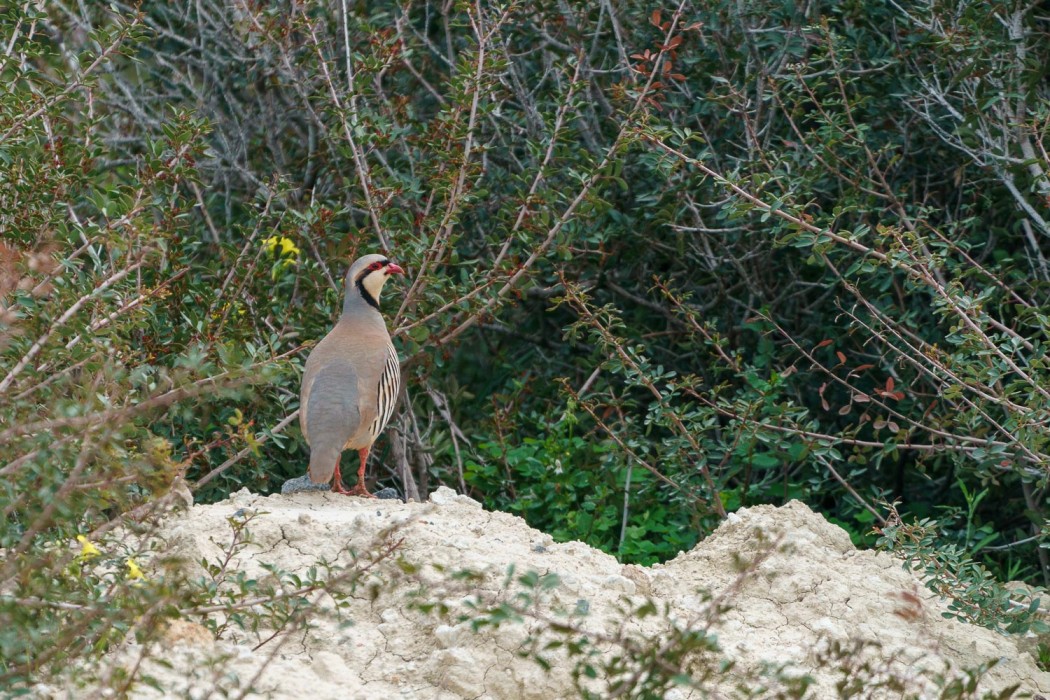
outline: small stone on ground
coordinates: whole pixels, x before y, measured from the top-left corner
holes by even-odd
[[[332,486],[328,483],[324,483],[318,484],[311,481],[308,475],[303,475],[284,482],[281,489],[281,493],[286,495],[300,492],[317,491],[330,491]],[[396,489],[391,487],[387,487],[376,492],[374,496],[379,499],[404,501]]]
[[[324,483],[318,484],[311,481],[307,474],[302,476],[285,481],[281,489],[281,494],[290,494],[305,491],[328,491],[332,488],[329,483]]]

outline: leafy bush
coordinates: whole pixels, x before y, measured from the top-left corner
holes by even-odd
[[[1041,595],[1046,593],[1043,589],[1027,590],[1023,596],[1016,591],[1009,590],[982,565],[972,559],[966,550],[952,544],[945,545],[940,539],[937,522],[927,519],[911,524],[902,524],[898,518],[895,523],[884,528],[878,542],[879,547],[904,559],[906,569],[917,571],[926,581],[927,587],[949,601],[949,610],[943,615],[1009,633],[1021,634],[1032,631],[1044,634],[1050,631],[1040,608]]]

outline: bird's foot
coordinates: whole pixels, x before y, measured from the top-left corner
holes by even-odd
[[[373,499],[377,497],[376,496],[368,492],[363,482],[358,482],[353,488],[348,491],[344,490],[339,492],[347,495],[356,496]]]

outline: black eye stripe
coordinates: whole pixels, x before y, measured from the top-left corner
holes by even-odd
[[[374,262],[367,266],[355,279],[355,281],[359,282],[366,276],[372,272],[382,269],[390,264],[390,260],[383,260]]]

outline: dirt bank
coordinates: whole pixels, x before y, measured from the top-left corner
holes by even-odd
[[[614,681],[646,682],[629,660],[687,630],[704,630],[720,649],[686,655],[679,665],[696,679],[725,660],[735,663],[729,671],[712,675],[703,685],[712,697],[738,697],[734,682],[752,689],[765,682],[770,692],[808,674],[810,698],[837,698],[836,682],[851,676],[870,689],[860,697],[903,697],[878,687],[892,676],[918,698],[934,694],[935,676],[1000,661],[982,680],[981,690],[997,690],[1017,683],[1027,693],[1050,692],[1050,680],[1014,642],[994,632],[941,617],[945,607],[890,555],[855,550],[846,533],[797,501],[780,508],[763,506],[740,510],[695,549],[655,567],[622,566],[612,557],[577,542],[558,544],[512,515],[486,511],[477,503],[442,487],[426,504],[371,501],[316,492],[262,497],[241,491],[223,503],[194,507],[162,523],[157,552],[178,553],[194,576],[206,575],[200,561],[222,562],[233,533],[230,522],[247,519],[253,543],[235,551],[226,570],[265,581],[268,565],[308,580],[312,566],[318,576],[343,575],[345,596],[312,591],[301,596],[317,606],[287,633],[228,627],[218,642],[193,618],[171,627],[160,655],[166,662],[147,661],[144,667],[166,692],[139,686],[136,697],[205,696],[215,687],[231,691],[253,685],[259,695],[283,699],[362,698],[555,698],[575,696],[573,669],[583,656],[568,657],[563,645],[541,651],[551,670],[518,652],[585,635],[596,677],[581,682],[604,697]],[[701,691],[679,686],[664,695],[669,698],[705,698]],[[674,666],[672,644],[656,655]],[[511,619],[473,631],[479,621],[497,621],[506,613]],[[619,655],[629,661],[612,669],[603,666]],[[656,603],[649,616],[637,612],[647,600]],[[516,578],[529,570],[556,578]],[[133,645],[124,652],[129,664],[139,650]],[[478,573],[476,577],[452,576],[463,569]],[[551,620],[565,625],[551,632]]]

